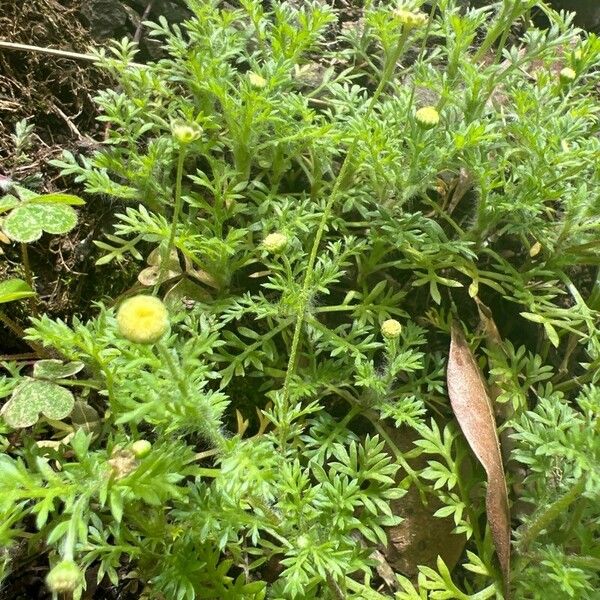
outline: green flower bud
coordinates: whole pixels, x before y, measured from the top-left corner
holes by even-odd
[[[438,111],[432,106],[428,106],[418,109],[415,114],[415,118],[419,126],[425,129],[430,129],[438,125],[440,118]]]
[[[381,324],[381,332],[384,337],[388,339],[395,339],[399,337],[401,333],[402,329],[401,325],[397,320],[393,319],[388,319]]]
[[[266,79],[258,74],[253,72],[249,72],[247,76],[250,83],[253,87],[262,89],[262,88],[266,87],[267,83]]]
[[[73,560],[62,560],[47,574],[46,583],[50,591],[57,594],[73,592],[83,581],[83,574],[78,565]]]
[[[143,344],[151,344],[156,342],[167,332],[169,325],[167,309],[161,300],[153,296],[137,295],[124,301],[119,308],[117,314],[117,322],[119,331],[123,337],[133,342]]]
[[[560,71],[559,76],[560,82],[563,84],[568,84],[572,82],[576,79],[577,75],[573,69],[569,67],[565,67]]]
[[[402,25],[408,29],[418,28],[423,26],[427,23],[428,19],[427,15],[425,13],[418,11],[410,11],[403,9],[397,9],[392,12],[398,20]]]
[[[309,545],[310,544],[310,540],[308,536],[304,535],[300,535],[297,539],[296,543],[299,549],[306,549]]]
[[[270,234],[265,237],[262,243],[263,248],[269,252],[275,254],[279,253],[283,251],[287,245],[288,241],[288,237],[284,234],[279,232],[275,232]]]
[[[181,121],[174,121],[171,126],[171,131],[174,139],[181,145],[187,145],[200,138],[204,130],[196,123],[189,123]]]
[[[148,455],[152,448],[152,444],[147,440],[138,440],[131,445],[131,449],[136,458],[142,458]]]

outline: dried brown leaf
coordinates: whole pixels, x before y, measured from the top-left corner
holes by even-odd
[[[478,365],[458,324],[452,323],[451,341],[447,372],[448,393],[455,416],[473,452],[486,471],[487,479],[486,505],[487,519],[491,530],[505,585],[505,597],[509,598],[510,542],[510,519],[506,481],[502,461],[499,441],[491,401]]]

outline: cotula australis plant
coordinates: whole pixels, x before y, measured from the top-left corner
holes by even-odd
[[[465,323],[513,438],[513,458],[525,467],[513,494],[532,508],[515,512],[512,593],[517,597],[592,598],[598,583],[598,397],[599,355],[597,328],[598,128],[596,99],[600,42],[572,28],[570,18],[534,0],[505,0],[487,8],[465,10],[454,2],[366,2],[354,8],[360,19],[322,3],[272,3],[244,0],[233,6],[210,0],[188,0],[193,17],[182,25],[150,24],[150,33],[163,41],[164,58],[142,67],[132,64],[136,46],[124,40],[97,59],[120,85],[97,95],[102,120],[110,124],[103,148],[88,158],[66,153],[57,164],[88,191],[121,201],[114,232],[98,242],[102,264],[147,260],[139,278],[150,294],[129,298],[115,311],[99,303],[97,316],[68,324],[42,316],[34,319],[29,339],[54,349],[62,359],[33,371],[9,363],[0,390],[9,407],[35,411],[33,428],[19,431],[18,444],[6,424],[0,468],[0,504],[6,573],[17,566],[18,539],[27,539],[27,554],[43,545],[51,565],[46,582],[53,592],[79,595],[92,579],[136,577],[148,597],[191,600],[195,598],[498,598],[512,594],[499,574],[485,521],[484,480],[451,417],[444,380],[451,312]],[[386,530],[400,521],[391,507],[413,486],[443,504],[435,518],[450,517],[468,546],[460,565],[423,565],[412,582],[401,573],[380,581],[373,551],[387,543]],[[54,420],[45,403],[21,390],[43,380],[77,395],[69,419]],[[503,339],[487,346],[475,328],[478,308],[497,322]],[[412,430],[417,441],[410,453],[399,447],[390,429]],[[551,25],[542,31],[530,20],[536,11],[546,13]],[[412,466],[419,454],[425,467]]]

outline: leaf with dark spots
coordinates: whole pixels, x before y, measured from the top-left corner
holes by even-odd
[[[499,441],[491,401],[480,370],[459,325],[453,322],[451,330],[451,341],[447,372],[448,391],[453,411],[462,430],[473,452],[485,470],[488,482],[486,496],[486,506],[487,518],[500,564],[505,586],[505,597],[509,599],[510,541],[510,520],[506,481],[502,461]]]

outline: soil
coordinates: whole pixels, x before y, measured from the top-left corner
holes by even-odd
[[[84,198],[88,204],[79,211],[78,227],[65,237],[44,235],[40,242],[27,246],[39,296],[39,310],[54,317],[87,316],[93,302],[106,298],[113,298],[135,279],[127,263],[111,271],[111,278],[94,266],[97,255],[93,241],[112,229],[112,216],[119,208],[107,200],[89,197],[71,181],[64,181],[48,162],[67,150],[76,155],[89,152],[103,136],[103,130],[96,120],[97,113],[93,98],[96,90],[112,85],[110,79],[90,62],[52,56],[36,52],[0,48],[0,182],[12,181],[41,193],[67,190]],[[90,48],[106,45],[108,39],[119,39],[126,36],[139,41],[140,51],[137,59],[142,61],[159,57],[160,51],[156,42],[145,38],[142,21],[156,19],[162,14],[170,21],[180,22],[191,15],[182,1],[95,0],[1,0],[0,39],[11,42],[88,54]],[[24,276],[19,248],[0,243],[0,279]],[[0,359],[21,355],[31,350],[13,332],[0,323]],[[26,120],[34,129],[23,160],[16,161],[13,136],[17,123]],[[24,302],[14,302],[3,307],[5,313],[21,327],[26,327],[30,306]]]

